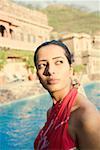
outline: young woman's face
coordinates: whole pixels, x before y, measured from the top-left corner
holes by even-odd
[[[71,71],[70,66],[66,57],[64,53],[64,49],[61,47],[57,45],[51,44],[53,45],[48,45],[40,48],[37,54],[37,63],[36,61],[37,67],[37,74],[41,83],[45,89],[46,89],[50,92],[55,92],[59,90],[61,90],[65,88],[67,87],[65,86],[69,86],[70,82]]]

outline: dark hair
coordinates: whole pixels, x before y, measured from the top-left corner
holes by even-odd
[[[64,49],[66,58],[67,58],[70,65],[74,62],[74,58],[73,55],[65,44],[60,41],[54,40],[49,41],[45,42],[38,46],[35,52],[34,57],[34,62],[36,67],[36,61],[37,57],[36,59],[37,55],[37,54],[39,50],[41,47],[53,44],[53,45],[57,45],[63,48]]]

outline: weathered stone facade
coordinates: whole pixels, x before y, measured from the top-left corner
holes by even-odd
[[[0,0],[0,47],[5,48],[13,49],[26,50],[35,50],[35,49],[38,45],[44,41],[49,40],[51,34],[52,28],[53,27],[48,26],[48,22],[47,17],[46,15],[38,11],[34,10],[30,10],[27,8],[18,5],[7,0]],[[86,74],[88,74],[91,79],[100,79],[100,35],[91,36],[87,34],[83,33],[74,33],[70,34],[64,35],[60,37],[57,36],[55,39],[59,39],[69,46],[68,47],[72,50],[73,54],[74,53],[76,64],[82,64],[86,66]],[[8,64],[6,65],[4,70],[5,74],[9,73],[10,74],[16,74],[14,63],[11,68]],[[22,67],[20,73],[24,72],[25,75],[24,68],[24,66],[22,70]],[[19,66],[21,65],[17,64],[17,68],[21,68]]]
[[[35,49],[37,45],[46,40],[49,40],[50,34],[51,30],[52,32],[52,27],[48,26],[48,22],[47,17],[46,15],[40,12],[35,10],[31,10],[22,6],[16,4],[11,2],[8,0],[0,0],[0,47],[2,47],[14,49],[29,50],[33,50]]]
[[[99,79],[100,81],[100,35],[97,35],[91,36],[87,34],[83,33],[76,34],[76,33],[74,34],[69,34],[62,37],[61,36],[61,41],[62,41],[66,44],[67,44],[70,49],[71,49],[74,54],[75,58],[75,63],[79,65],[80,64],[81,64],[85,65],[86,69],[86,74],[88,74],[89,78],[92,79]]]

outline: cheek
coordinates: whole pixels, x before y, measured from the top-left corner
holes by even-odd
[[[66,70],[66,71],[63,72],[61,80],[61,85],[65,87],[66,86],[70,84],[71,83],[71,79],[70,72]]]
[[[60,73],[64,80],[65,79],[66,79],[70,77],[71,75],[70,70],[68,70],[64,68],[63,71],[62,69]]]
[[[41,73],[37,73],[38,78],[42,86],[46,89],[47,89],[47,85],[46,87],[47,83],[45,78]]]
[[[37,73],[38,78],[40,81],[40,83],[43,83],[45,81],[45,77],[44,77],[42,72],[40,71],[38,72]]]
[[[64,70],[62,73],[60,79],[61,77],[61,85],[63,86],[67,86],[65,85],[70,84],[71,79],[69,78],[71,78],[70,73],[68,70]]]

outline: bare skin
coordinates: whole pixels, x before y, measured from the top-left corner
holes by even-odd
[[[54,104],[55,102],[63,100],[63,98],[70,89],[72,87],[71,82],[71,80],[70,80],[73,74],[72,75],[72,70],[64,53],[64,51],[62,47],[56,45],[50,44],[52,45],[45,46],[39,49],[37,56],[37,74],[41,83],[44,87],[46,89],[47,89],[52,97]],[[100,150],[100,115],[95,106],[87,99],[81,94],[78,93],[76,100],[76,102],[72,108],[71,112],[71,116],[69,122],[69,126],[68,130],[70,135],[78,144],[78,148],[79,148],[82,150]],[[47,114],[48,115],[49,115],[51,110],[50,108]]]
[[[74,140],[78,142],[79,148],[83,150],[93,150],[91,149],[95,150],[99,150],[100,148],[100,116],[99,112],[98,112],[93,104],[82,95],[80,94],[78,94],[77,99],[77,106],[78,106],[73,112],[72,110],[71,117],[69,123],[69,132],[71,136]]]

